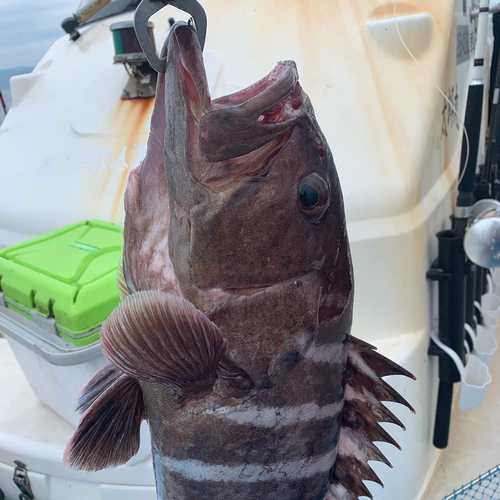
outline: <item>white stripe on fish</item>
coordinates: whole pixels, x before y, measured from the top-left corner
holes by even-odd
[[[298,480],[313,477],[318,474],[328,472],[333,465],[336,455],[336,449],[317,457],[312,457],[297,461],[264,465],[260,464],[244,464],[232,466],[217,464],[209,464],[196,460],[180,460],[165,456],[155,455],[155,469],[178,473],[188,480],[222,482],[237,482],[252,483],[266,481]]]
[[[312,361],[318,363],[327,363],[332,364],[341,363],[345,363],[345,346],[341,343],[334,343],[336,344],[316,345],[312,345],[304,354],[304,358]]]
[[[321,407],[314,403],[307,403],[298,407],[271,407],[259,408],[255,406],[250,406],[242,409],[226,407],[205,411],[205,415],[211,415],[228,419],[242,425],[247,424],[259,427],[273,428],[275,429],[296,424],[302,422],[317,421],[336,416],[343,409],[343,400],[338,402],[326,405]]]

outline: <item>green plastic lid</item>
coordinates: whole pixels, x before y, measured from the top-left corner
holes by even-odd
[[[99,327],[119,302],[116,274],[123,247],[122,228],[111,223],[95,220],[78,223],[1,250],[0,255],[0,288],[6,306],[47,329],[52,329],[63,338],[77,346],[87,345],[99,339]]]

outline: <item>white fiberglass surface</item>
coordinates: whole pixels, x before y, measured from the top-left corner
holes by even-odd
[[[460,154],[461,126],[432,83],[398,43],[392,15],[393,1],[377,0],[289,2],[284,10],[282,0],[255,0],[249,3],[230,0],[203,0],[210,24],[206,46],[207,62],[218,61],[210,91],[215,97],[240,90],[268,73],[279,60],[296,59],[302,86],[311,98],[316,115],[332,151],[343,187],[356,286],[353,334],[376,345],[415,374],[419,382],[391,380],[417,410],[416,416],[395,408],[409,430],[389,429],[404,451],[379,444],[395,467],[392,471],[381,464],[373,464],[387,488],[370,484],[375,500],[417,499],[437,455],[431,443],[436,396],[436,360],[427,356],[431,304],[437,301],[436,291],[424,277],[437,253],[436,233],[448,226]],[[13,79],[13,105],[0,130],[0,164],[9,166],[2,171],[0,226],[0,245],[6,245],[91,217],[122,223],[123,194],[129,172],[147,141],[152,100],[122,101],[120,97],[128,78],[123,66],[113,64],[114,48],[109,26],[113,22],[132,19],[132,12],[81,27],[82,36],[74,43],[62,36],[42,59],[33,74]],[[463,14],[461,1],[413,0],[399,3],[402,33],[426,70],[450,96],[463,118],[471,58],[457,64],[455,24],[470,26],[470,16]],[[169,28],[168,17],[186,18],[170,5],[154,16],[156,47],[161,47]],[[15,432],[39,432],[31,420],[24,428],[16,415],[0,410],[0,418],[7,418]],[[64,441],[71,431],[54,425],[54,440]],[[19,405],[40,405],[29,392]],[[54,422],[41,407],[39,422]]]

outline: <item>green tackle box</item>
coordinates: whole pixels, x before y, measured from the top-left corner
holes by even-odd
[[[116,279],[117,266],[121,257],[123,243],[122,228],[111,223],[95,220],[77,223],[0,250],[0,304],[34,322],[45,330],[50,331],[76,346],[86,346],[98,340],[100,326],[119,302],[119,297]]]

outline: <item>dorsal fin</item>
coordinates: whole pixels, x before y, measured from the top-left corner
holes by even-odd
[[[378,441],[388,442],[399,448],[398,444],[378,423],[383,422],[391,422],[405,429],[403,425],[381,401],[397,402],[414,411],[410,404],[396,391],[381,378],[388,375],[402,375],[415,379],[413,375],[392,361],[376,352],[374,347],[358,339],[351,337],[349,341],[347,360],[347,378],[345,392],[345,402],[342,417],[337,459],[331,472],[331,482],[324,500],[357,500],[360,495],[373,498],[362,480],[369,480],[377,482],[383,486],[380,480],[368,464],[369,459],[379,461],[393,467],[373,442]]]

